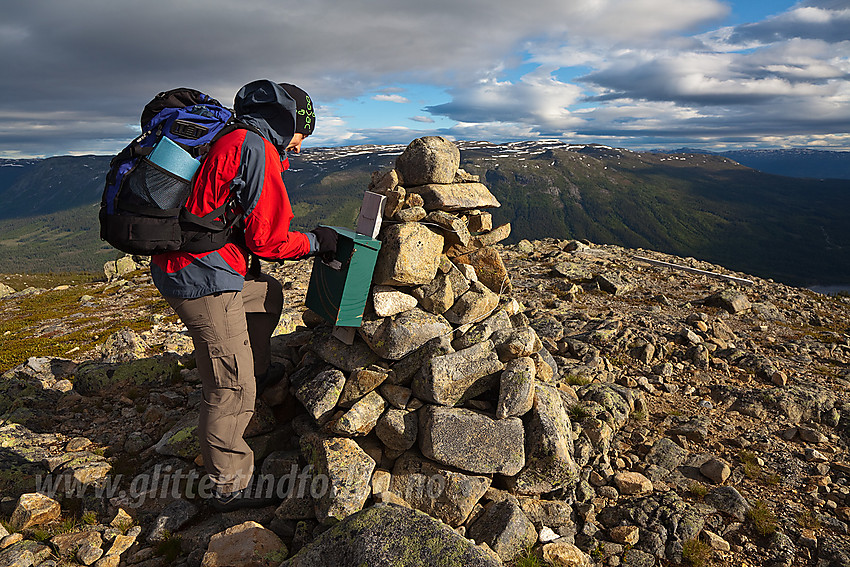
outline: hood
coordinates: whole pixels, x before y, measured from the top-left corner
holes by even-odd
[[[236,95],[235,99],[234,108],[237,118],[259,130],[263,136],[282,151],[290,141],[295,131],[296,102],[282,87],[273,81],[263,79],[249,83],[241,88]]]

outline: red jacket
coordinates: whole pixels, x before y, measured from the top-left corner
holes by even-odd
[[[217,251],[199,254],[173,252],[152,256],[151,269],[154,283],[163,295],[184,298],[195,298],[223,291],[241,291],[248,266],[248,250],[265,259],[296,259],[309,255],[312,241],[306,234],[289,230],[293,214],[283,180],[283,173],[289,166],[288,159],[282,158],[274,145],[253,131],[238,129],[220,138],[212,147],[201,165],[194,183],[194,189],[187,203],[190,212],[202,216],[224,204],[234,190],[240,212],[245,212],[243,221],[246,247],[230,242]]]

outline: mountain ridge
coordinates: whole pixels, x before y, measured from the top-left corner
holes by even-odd
[[[497,144],[483,141],[459,142],[463,168],[478,175],[504,205],[493,213],[498,222],[512,222],[511,242],[547,237],[578,238],[638,248],[652,248],[684,256],[692,256],[798,285],[850,283],[850,242],[843,235],[849,209],[847,181],[803,179],[768,174],[748,168],[723,155],[700,153],[665,154],[633,151],[599,144],[574,144],[551,140]],[[117,253],[98,240],[96,210],[103,182],[96,168],[108,166],[108,156],[84,156],[80,158],[53,158],[21,164],[25,172],[0,192],[0,244],[8,259],[0,261],[0,273],[21,267],[33,271],[95,269]],[[293,229],[308,230],[319,223],[352,227],[373,171],[390,169],[404,145],[365,145],[334,148],[312,148],[292,157],[286,180],[295,215]],[[7,218],[36,211],[46,206],[48,216]]]

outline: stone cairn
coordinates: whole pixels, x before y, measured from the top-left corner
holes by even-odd
[[[571,544],[576,535],[572,505],[584,501],[582,490],[590,482],[627,495],[651,491],[651,483],[639,473],[615,473],[608,456],[613,436],[634,411],[645,411],[643,396],[619,384],[590,384],[575,388],[568,384],[515,299],[510,298],[511,281],[495,245],[510,235],[510,224],[493,228],[491,214],[483,210],[501,205],[477,177],[460,170],[458,147],[440,136],[415,139],[397,159],[394,170],[374,173],[369,190],[386,196],[381,241],[369,301],[354,343],[348,346],[331,335],[330,328],[308,310],[303,319],[312,330],[281,337],[274,343],[275,356],[288,367],[287,377],[263,396],[269,405],[281,407],[288,396],[301,403],[289,405],[289,417],[301,451],[278,451],[265,459],[262,472],[283,475],[296,465],[310,468],[309,491],[296,491],[276,510],[276,522],[314,520],[328,526],[376,502],[396,504],[422,511],[496,553],[502,561],[512,561],[537,541],[557,540],[546,552],[551,560],[562,555],[589,558]]]

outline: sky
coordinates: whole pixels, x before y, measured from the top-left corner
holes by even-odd
[[[317,110],[316,130],[304,147],[408,143],[419,136],[440,135],[455,140],[511,141],[557,139],[573,143],[597,143],[638,150],[690,147],[717,151],[744,148],[807,148],[850,151],[850,0],[304,0],[144,0],[0,0],[0,157],[17,158],[116,153],[140,132],[138,121],[142,107],[158,92],[185,85],[208,93],[230,107],[238,87],[260,77],[297,84],[310,93]]]

